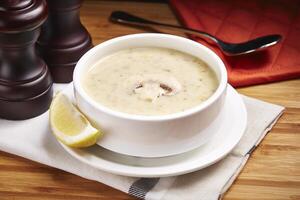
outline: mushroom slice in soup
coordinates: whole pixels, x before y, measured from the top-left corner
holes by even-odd
[[[182,87],[180,83],[178,82],[176,78],[169,75],[161,74],[146,74],[148,75],[144,75],[134,76],[130,78],[133,83],[133,93],[139,95],[139,98],[145,100],[150,101],[154,101],[158,98],[162,96],[171,96],[175,95],[180,91]]]

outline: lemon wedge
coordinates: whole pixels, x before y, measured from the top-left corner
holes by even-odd
[[[87,147],[95,144],[102,134],[103,136],[102,132],[93,127],[88,120],[72,103],[67,96],[62,93],[58,93],[52,101],[50,108],[50,125],[53,133],[59,141],[66,145],[79,148],[83,147]]]

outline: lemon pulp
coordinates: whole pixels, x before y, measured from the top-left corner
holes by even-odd
[[[66,95],[62,93],[58,93],[54,98],[51,104],[50,109],[50,124],[52,132],[56,137],[59,140],[66,145],[73,147],[87,147],[95,144],[99,138],[104,134],[92,126],[88,120],[71,102]]]

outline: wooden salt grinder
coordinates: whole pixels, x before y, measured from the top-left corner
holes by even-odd
[[[40,58],[36,54],[35,44],[40,33],[40,27],[47,17],[47,6],[45,0],[1,0],[0,3],[0,118],[15,120],[19,120],[34,117],[46,111],[50,104],[52,96],[52,80],[45,62]]]
[[[38,48],[47,64],[51,72],[54,82],[63,83],[72,81],[73,71],[76,64],[82,55],[92,47],[91,37],[80,21],[79,14],[79,9],[82,3],[82,0],[47,0],[49,11],[49,17],[42,27],[42,31],[38,43]]]

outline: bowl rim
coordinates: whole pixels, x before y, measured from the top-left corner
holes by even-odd
[[[178,119],[187,117],[198,113],[205,109],[218,100],[225,91],[227,86],[227,71],[225,66],[223,62],[219,56],[207,47],[201,44],[190,39],[174,35],[169,34],[155,33],[139,33],[137,34],[131,34],[114,38],[106,41],[95,46],[84,54],[77,63],[74,70],[73,77],[73,82],[75,94],[75,99],[78,100],[76,95],[80,95],[93,109],[98,110],[107,114],[115,117],[129,120],[142,121],[165,121]],[[163,115],[150,115],[152,116],[133,114],[127,113],[111,109],[94,100],[86,93],[81,85],[81,79],[80,68],[85,67],[84,63],[97,52],[109,45],[125,40],[143,37],[154,38],[180,40],[187,43],[187,45],[193,45],[199,48],[212,56],[217,63],[218,68],[220,72],[220,77],[219,84],[215,92],[206,100],[198,105],[181,112],[177,112],[169,114]]]

